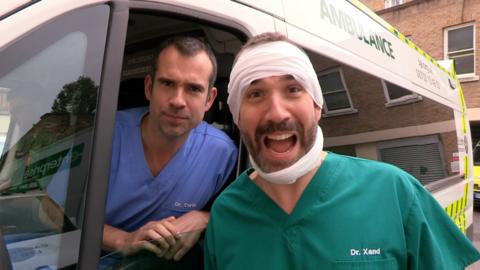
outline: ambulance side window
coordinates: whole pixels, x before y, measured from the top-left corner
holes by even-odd
[[[0,71],[0,136],[4,145],[0,159],[0,228],[14,269],[59,269],[75,265],[78,259],[83,217],[83,203],[88,175],[94,123],[109,14],[109,6],[103,5],[91,7],[68,13],[44,25],[15,42],[0,53],[1,62]]]

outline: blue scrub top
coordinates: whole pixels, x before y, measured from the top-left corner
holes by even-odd
[[[108,196],[106,210],[106,224],[128,231],[134,231],[149,221],[162,219],[171,216],[179,216],[191,210],[200,210],[205,206],[212,196],[216,194],[228,178],[236,162],[237,150],[232,140],[223,132],[206,123],[202,122],[190,132],[188,139],[156,177],[153,176],[146,161],[142,143],[140,125],[142,118],[148,111],[147,106],[118,112],[117,116],[113,146]]]

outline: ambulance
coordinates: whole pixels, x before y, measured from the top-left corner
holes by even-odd
[[[143,78],[151,69],[154,48],[162,41],[174,35],[187,35],[199,38],[210,44],[218,60],[217,99],[204,120],[225,131],[239,146],[238,164],[232,179],[249,166],[246,150],[234,125],[226,101],[229,76],[235,56],[249,37],[265,32],[281,32],[304,49],[312,61],[323,91],[324,105],[320,122],[325,138],[325,149],[333,152],[391,163],[414,175],[433,195],[463,232],[471,237],[473,212],[473,172],[472,145],[463,94],[451,61],[437,61],[357,0],[294,0],[272,1],[238,0],[11,0],[0,3],[0,136],[3,146],[0,161],[0,269],[97,269],[100,261],[111,255],[103,253],[101,244],[115,117],[118,110],[147,105],[143,89]],[[137,269],[143,260],[131,258],[113,269]]]

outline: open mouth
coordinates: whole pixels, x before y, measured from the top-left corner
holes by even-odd
[[[297,140],[297,136],[293,133],[282,133],[280,134],[272,134],[265,136],[263,141],[266,148],[271,151],[278,154],[284,154],[289,152],[296,144]]]

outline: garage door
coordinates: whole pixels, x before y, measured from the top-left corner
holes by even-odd
[[[416,145],[412,145],[397,147],[380,149],[380,157],[382,161],[396,165],[414,176],[421,181],[423,185],[427,184],[446,177],[446,171],[440,150],[439,143],[429,143],[431,144]]]

